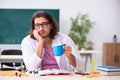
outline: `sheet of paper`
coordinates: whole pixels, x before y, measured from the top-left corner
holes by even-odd
[[[63,70],[54,69],[52,70],[42,70],[37,73],[41,75],[52,74],[69,74],[73,73],[65,70]]]

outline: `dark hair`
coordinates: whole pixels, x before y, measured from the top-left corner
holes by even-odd
[[[33,30],[35,29],[34,24],[35,17],[36,18],[38,18],[42,17],[46,18],[49,22],[50,24],[51,22],[52,28],[50,34],[50,36],[48,36],[52,39],[54,39],[54,37],[57,33],[58,24],[57,23],[54,19],[48,12],[42,11],[38,11],[34,13],[32,17],[30,30],[29,33],[31,37],[31,38],[35,39],[34,35],[33,34]]]

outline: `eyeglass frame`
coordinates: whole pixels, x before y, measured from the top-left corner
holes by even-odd
[[[46,28],[47,28],[50,23],[51,22],[41,22],[43,23],[38,23],[34,24],[34,27],[38,27],[41,28],[39,27]]]

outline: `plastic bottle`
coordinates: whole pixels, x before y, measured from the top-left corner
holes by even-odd
[[[117,36],[115,34],[113,37],[113,43],[117,43]]]

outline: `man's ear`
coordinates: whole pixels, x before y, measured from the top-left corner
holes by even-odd
[[[50,25],[51,27],[51,31],[53,28],[52,23]]]
[[[52,29],[53,29],[52,25],[51,28]]]
[[[53,29],[52,23],[51,25],[50,23],[51,29]]]

